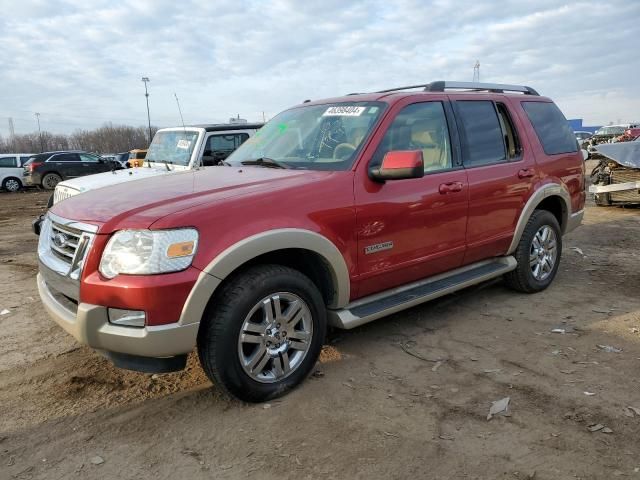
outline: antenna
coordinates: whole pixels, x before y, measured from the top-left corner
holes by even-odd
[[[183,130],[185,141],[187,138],[187,134],[181,109],[178,97],[176,93],[174,91],[174,97],[175,97],[180,116],[183,128]],[[195,140],[191,140],[193,141],[190,141],[189,154],[189,163],[191,163],[191,158],[194,150],[193,150],[195,146]],[[198,167],[200,166],[199,164]]]
[[[176,100],[177,105],[181,119],[183,130],[187,131],[186,130],[186,129],[183,118],[180,105],[179,100],[176,93],[174,91],[174,96]]]
[[[473,80],[474,84],[475,82],[479,83],[480,81],[480,64],[479,60],[476,60],[476,62],[473,68]]]

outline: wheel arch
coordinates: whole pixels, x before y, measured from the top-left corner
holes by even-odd
[[[208,303],[221,284],[235,272],[252,265],[263,263],[274,263],[292,267],[307,275],[318,287],[329,308],[338,308],[347,304],[350,296],[350,282],[348,269],[345,261],[337,246],[327,238],[315,232],[301,229],[286,228],[263,232],[242,240],[224,250],[203,268],[184,305],[179,323],[187,324],[200,322]]]
[[[571,212],[571,198],[569,193],[564,185],[555,183],[551,184],[546,184],[533,193],[525,205],[518,220],[511,243],[507,252],[508,256],[516,250],[528,221],[534,211],[538,209],[546,210],[552,213],[558,221],[562,234],[567,233]]]

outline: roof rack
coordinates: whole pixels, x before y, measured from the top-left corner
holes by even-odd
[[[448,89],[461,89],[480,92],[487,91],[494,93],[515,92],[520,92],[527,95],[532,95],[539,96],[538,92],[532,88],[527,86],[488,83],[468,82],[442,81],[435,81],[427,84],[415,85],[381,90],[374,93],[388,93],[398,91],[420,88],[427,92],[443,92]]]

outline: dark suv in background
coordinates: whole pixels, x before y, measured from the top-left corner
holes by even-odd
[[[108,160],[96,155],[80,151],[58,151],[54,152],[47,152],[32,156],[24,166],[24,185],[41,187],[47,190],[53,190],[58,183],[63,180],[114,170],[122,167],[116,162]]]

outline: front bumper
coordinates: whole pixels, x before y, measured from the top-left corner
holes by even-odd
[[[608,185],[591,185],[588,192],[596,194],[626,191],[640,191],[640,181],[633,181],[631,182],[610,184]]]
[[[38,290],[43,304],[48,313],[59,325],[79,342],[95,349],[141,357],[151,357],[155,358],[172,357],[187,354],[195,347],[199,323],[184,324],[176,323],[141,328],[120,326],[109,323],[106,307],[84,303],[76,304],[61,293],[49,287],[43,275],[39,273],[37,277]]]

